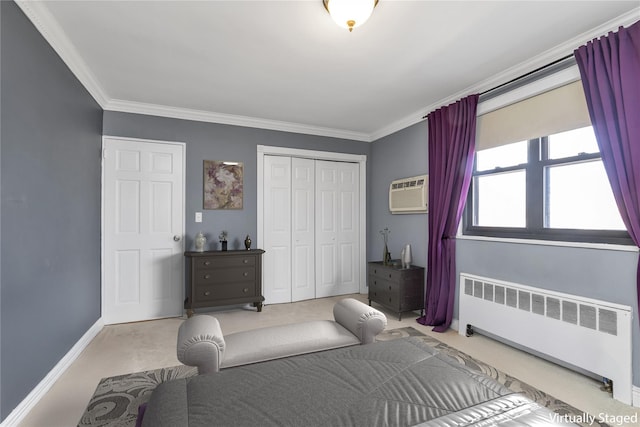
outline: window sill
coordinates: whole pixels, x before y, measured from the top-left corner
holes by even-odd
[[[483,236],[475,236],[458,234],[456,237],[457,240],[462,240],[481,241],[531,245],[554,246],[593,249],[630,252],[639,252],[640,248],[633,245],[610,244],[604,243],[575,242],[542,240],[525,239],[509,238],[503,238]]]

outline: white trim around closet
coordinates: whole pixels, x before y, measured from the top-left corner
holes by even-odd
[[[263,186],[262,182],[264,174],[264,155],[270,155],[287,156],[305,158],[317,160],[339,161],[357,163],[359,164],[359,185],[360,189],[359,193],[360,213],[360,237],[359,242],[361,250],[359,259],[360,277],[359,293],[367,294],[366,276],[366,164],[367,156],[354,154],[320,151],[271,146],[259,145],[257,147],[257,243],[257,247],[261,247],[264,241],[264,216],[263,205],[264,201]]]

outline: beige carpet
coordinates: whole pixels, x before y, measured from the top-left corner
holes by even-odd
[[[115,377],[103,378],[99,383],[93,396],[90,401],[84,414],[79,422],[77,427],[135,427],[139,406],[147,402],[152,392],[158,384],[174,379],[196,375],[196,368],[181,365],[173,367],[123,375]],[[378,336],[377,341],[387,341],[410,336],[419,336],[429,345],[452,357],[462,364],[467,366],[492,378],[515,392],[521,393],[540,404],[562,415],[569,414],[577,416],[573,419],[586,418],[581,411],[515,378],[508,375],[493,367],[475,359],[443,343],[432,337],[426,336],[412,327],[386,330]],[[581,424],[585,426],[608,426],[604,424],[600,424],[596,421],[592,424]]]

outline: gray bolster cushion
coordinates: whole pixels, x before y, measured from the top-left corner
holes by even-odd
[[[333,311],[335,321],[347,329],[357,337],[362,344],[366,344],[373,343],[377,335],[384,330],[387,324],[387,318],[383,313],[357,300],[349,298],[338,301],[334,306]]]
[[[178,331],[177,346],[177,357],[179,361],[188,366],[197,366],[199,374],[218,372],[225,350],[225,343],[219,321],[214,317],[205,315],[191,317],[183,322]]]

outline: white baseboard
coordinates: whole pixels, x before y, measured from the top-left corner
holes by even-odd
[[[98,333],[103,329],[104,325],[101,317],[94,324],[78,341],[42,380],[5,419],[0,425],[0,427],[12,427],[17,426],[53,385],[57,380],[70,366]]]
[[[450,329],[451,329],[457,332],[459,331],[459,323],[458,319],[452,319],[452,321],[450,325]]]

